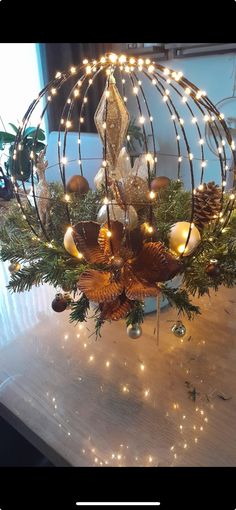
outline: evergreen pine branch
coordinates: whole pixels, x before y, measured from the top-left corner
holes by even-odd
[[[200,314],[200,308],[197,306],[192,304],[189,298],[187,291],[184,289],[171,288],[166,286],[165,284],[160,287],[162,293],[167,299],[170,305],[175,307],[178,309],[178,313],[182,313],[187,316],[189,320],[193,319],[195,314]]]
[[[85,294],[81,294],[83,295],[76,301],[71,304],[70,322],[74,322],[78,323],[79,322],[83,322],[87,320],[87,317],[90,306],[90,303]]]
[[[127,315],[126,319],[126,323],[127,327],[130,325],[139,324],[143,323],[144,319],[144,303],[136,300],[133,304],[133,308],[131,310]]]

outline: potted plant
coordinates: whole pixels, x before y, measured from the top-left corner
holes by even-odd
[[[14,133],[4,131],[0,131],[0,150],[4,150],[7,145],[8,147],[8,158],[5,163],[5,167],[8,175],[10,174],[18,180],[27,181],[30,176],[31,164],[30,153],[34,146],[34,151],[37,155],[41,150],[45,148],[45,142],[44,144],[45,136],[44,132],[41,128],[31,127],[26,128],[22,133],[21,140],[20,138],[19,145],[21,146],[21,150],[19,150],[17,160],[13,162],[13,157],[14,145],[18,131],[18,127],[11,123],[9,123]],[[37,131],[37,136],[35,141],[34,138]]]

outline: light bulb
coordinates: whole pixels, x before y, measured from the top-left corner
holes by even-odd
[[[70,69],[71,74],[75,74],[76,70],[76,69],[73,65]]]
[[[156,195],[154,191],[150,191],[149,195],[150,199],[154,199]]]
[[[69,202],[70,200],[70,196],[67,194],[65,194],[64,198],[66,202]]]
[[[115,63],[116,62],[118,57],[117,56],[116,54],[110,54],[109,56],[109,60],[113,63]]]

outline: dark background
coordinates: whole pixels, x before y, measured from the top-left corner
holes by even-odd
[[[226,468],[222,469],[216,468],[209,469],[193,468],[136,468],[132,469],[126,468],[68,468],[22,469],[7,468],[0,470],[0,510],[31,509],[55,509],[62,508],[66,510],[76,509],[75,501],[161,501],[160,510],[193,510],[197,508],[208,510],[236,510],[236,494],[235,487],[236,473],[234,469]]]

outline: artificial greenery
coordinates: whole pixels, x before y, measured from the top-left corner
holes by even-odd
[[[13,158],[14,146],[18,132],[18,127],[11,123],[9,123],[14,133],[4,131],[0,131],[0,151],[5,149],[6,146],[9,146],[9,156],[5,164],[7,175],[11,175],[20,180],[25,181],[29,179],[31,171],[31,164],[30,153],[33,148],[37,161],[37,156],[41,150],[45,148],[45,142],[44,144],[45,136],[44,132],[41,128],[29,127],[23,130],[21,137],[17,145],[22,148],[18,152],[17,160],[15,160],[13,165]]]
[[[128,128],[127,133],[128,137],[126,143],[127,148],[128,152],[132,154],[137,152],[136,145],[136,143],[138,143],[140,148],[143,148],[144,138],[143,132],[141,127],[136,125],[135,123],[135,119],[131,119]]]
[[[73,224],[79,221],[91,220],[96,221],[98,211],[101,205],[102,191],[90,191],[82,197],[72,193],[69,205],[64,202],[64,190],[60,184],[53,183],[49,185],[51,197],[51,220],[48,231],[50,240],[45,240],[39,226],[35,210],[31,205],[24,200],[24,207],[26,216],[37,233],[37,237],[31,230],[26,220],[15,203],[11,205],[0,230],[0,258],[4,261],[21,264],[21,269],[11,275],[8,288],[12,292],[21,292],[29,289],[33,286],[48,282],[56,288],[62,289],[66,292],[72,292],[75,299],[71,304],[70,320],[76,323],[86,321],[89,313],[89,302],[85,295],[78,297],[77,288],[77,282],[80,276],[86,269],[92,265],[69,255],[63,246],[63,239],[68,223],[66,209],[68,205]],[[213,229],[212,225],[207,226],[202,233],[202,241],[197,249],[189,256],[182,258],[182,274],[183,282],[179,288],[172,288],[167,284],[159,284],[162,295],[166,297],[171,305],[191,319],[201,311],[192,301],[194,295],[201,296],[209,293],[211,289],[216,290],[222,285],[229,287],[236,285],[236,210],[234,210],[227,225],[219,235],[213,235]],[[191,209],[191,193],[184,190],[181,182],[172,181],[168,187],[160,192],[153,208],[153,217],[158,239],[168,247],[168,234],[170,226],[179,221],[189,221]],[[143,322],[144,310],[144,302],[134,301],[132,309],[126,317],[127,325]],[[95,328],[96,336],[99,336],[104,321],[101,317],[101,311],[99,307],[94,310]],[[213,277],[208,275],[206,269],[212,259],[217,259],[220,270],[219,274]],[[139,214],[140,224],[145,220],[145,212]],[[225,194],[225,201],[229,197]]]

